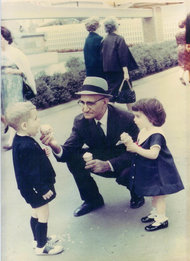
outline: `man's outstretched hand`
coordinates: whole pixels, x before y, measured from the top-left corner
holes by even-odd
[[[49,133],[45,135],[43,133],[40,138],[40,139],[43,144],[47,146],[50,146],[54,152],[58,154],[59,152],[60,154],[61,150],[60,146],[56,140],[53,135],[53,133]]]
[[[107,171],[110,171],[111,169],[109,163],[107,161],[103,161],[96,159],[89,161],[86,163],[85,169],[88,169],[95,173],[103,173]]]

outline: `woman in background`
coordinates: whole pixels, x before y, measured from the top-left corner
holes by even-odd
[[[104,76],[103,71],[101,52],[102,41],[103,37],[96,33],[96,31],[99,27],[100,26],[99,22],[99,18],[93,17],[87,20],[85,24],[86,28],[89,33],[88,36],[85,41],[84,50],[84,57],[86,69],[86,76],[93,76],[102,77]]]
[[[190,41],[189,37],[190,39],[189,33],[190,35],[190,17],[188,14],[187,18],[179,22],[179,28],[182,28],[177,32],[176,36],[176,40],[178,47],[178,63],[182,70],[180,77],[181,78],[179,78],[182,84],[185,85],[187,84],[184,78],[184,75],[187,70],[188,72],[188,81],[190,84]],[[189,45],[188,43],[189,41]],[[189,51],[188,49],[189,47]]]
[[[115,17],[110,17],[104,20],[104,25],[107,35],[103,41],[102,54],[103,52],[103,68],[105,75],[105,77],[108,83],[110,93],[113,97],[117,96],[119,88],[123,80],[130,80],[129,70],[130,71],[138,68],[137,64],[128,47],[126,43],[124,38],[118,34],[117,30],[119,25]],[[131,110],[131,104],[127,104],[128,109]],[[114,102],[114,97],[113,100]]]
[[[23,101],[24,99],[22,90],[23,86],[23,80],[25,80],[31,88],[36,95],[36,87],[34,78],[32,74],[28,60],[24,53],[13,45],[13,38],[11,32],[5,27],[1,25],[1,51],[2,49],[1,56],[1,120],[4,125],[4,132],[9,132],[9,136],[8,143],[3,147],[6,149],[11,149],[12,145],[13,138],[15,133],[13,129],[11,128],[8,129],[4,114],[8,105],[18,102]]]

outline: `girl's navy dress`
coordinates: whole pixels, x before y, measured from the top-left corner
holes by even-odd
[[[55,179],[55,173],[53,168],[49,160],[44,151],[36,141],[32,137],[26,136],[20,136],[16,134],[13,141],[13,161],[16,179],[18,188],[20,191],[21,195],[25,198],[26,202],[30,204],[33,208],[37,208],[46,204],[50,201],[55,198],[56,194],[54,187]],[[54,194],[50,199],[44,200],[42,196],[50,190],[52,190]]]
[[[129,173],[130,176],[129,181],[129,188],[132,189],[133,185],[136,194],[144,196],[155,196],[160,195],[171,194],[179,191],[185,188],[184,187],[173,159],[172,155],[167,147],[165,137],[160,133],[152,133],[140,146],[145,149],[150,149],[151,146],[155,145],[159,145],[161,149],[158,158],[154,160],[143,157],[137,154],[134,155],[133,163]]]

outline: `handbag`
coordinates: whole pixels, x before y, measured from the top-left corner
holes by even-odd
[[[22,90],[24,99],[29,100],[35,97],[35,95],[33,91],[29,85],[23,80],[23,89]]]
[[[115,101],[118,103],[134,103],[136,100],[136,95],[134,90],[133,89],[132,84],[130,80],[126,80],[124,79],[121,84],[119,89],[118,92],[117,96],[115,97]]]

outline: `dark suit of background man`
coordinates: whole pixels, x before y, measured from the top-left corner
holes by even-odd
[[[53,137],[47,136],[41,138],[43,143],[50,146],[56,154],[57,161],[66,162],[68,167],[74,178],[80,194],[81,198],[84,202],[80,207],[75,210],[74,216],[80,216],[86,214],[95,209],[102,207],[104,203],[102,196],[99,191],[96,183],[90,173],[92,172],[103,177],[115,177],[117,181],[122,173],[131,165],[131,154],[127,152],[124,144],[116,145],[120,139],[120,135],[124,132],[129,133],[135,141],[138,133],[138,129],[133,120],[133,115],[126,111],[121,110],[109,104],[108,104],[110,95],[107,94],[108,88],[107,83],[104,79],[97,77],[87,77],[84,82],[81,90],[78,94],[81,96],[79,102],[82,107],[82,114],[76,116],[70,137],[66,141],[64,145],[60,146]],[[144,204],[144,198],[136,195],[131,191],[131,208],[138,208]],[[93,154],[93,160],[89,161],[86,165],[82,157],[85,151],[82,146],[87,144],[88,148],[87,150]],[[98,127],[99,123],[102,126]]]

